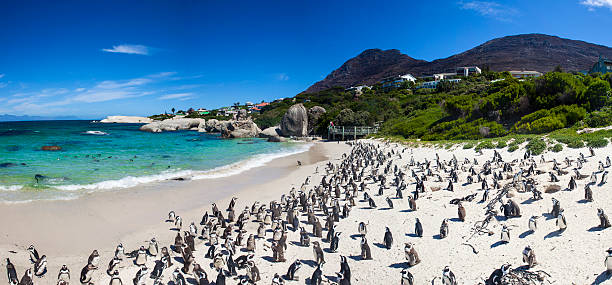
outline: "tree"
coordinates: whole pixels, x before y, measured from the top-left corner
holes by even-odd
[[[171,110],[173,114],[174,114],[176,110],[175,110],[174,106]]]
[[[592,82],[584,92],[584,96],[583,97],[588,105],[588,109],[593,110],[597,110],[606,105],[608,101],[608,92],[610,92],[610,84],[606,81],[600,79],[596,79],[596,80]]]

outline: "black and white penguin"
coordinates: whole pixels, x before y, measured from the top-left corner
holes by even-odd
[[[34,264],[34,275],[38,277],[42,277],[47,271],[47,260],[46,255],[42,255]]]
[[[402,276],[401,281],[401,285],[414,285],[414,278],[412,274],[407,270],[409,269],[403,269],[401,272]]]
[[[567,227],[567,224],[566,219],[563,213],[565,211],[562,209],[560,209],[560,211],[557,217],[556,224],[559,228],[560,231],[564,231]]]
[[[166,267],[167,261],[164,259],[168,258],[166,256],[162,256],[160,260],[156,261],[155,265],[153,269],[150,274],[150,278],[156,280],[156,279],[160,279],[162,277],[163,271]]]
[[[537,219],[540,217],[538,216],[532,216],[529,220],[528,224],[528,228],[532,231],[530,232],[535,232],[537,229]]]
[[[458,205],[458,217],[460,221],[464,222],[465,220],[466,215],[466,211],[461,202],[460,202],[456,205]]]
[[[301,262],[298,258],[294,263],[292,263],[288,269],[287,273],[284,277],[288,280],[297,280],[297,276],[296,275],[297,271],[301,268]]]
[[[415,249],[412,243],[405,243],[404,251],[405,255],[405,259],[406,259],[409,266],[414,266],[420,263],[420,260],[418,254]]]
[[[147,261],[147,251],[146,251],[144,246],[141,246],[138,251],[137,254],[135,261],[134,259],[134,264],[140,266],[145,265]]]
[[[371,251],[369,245],[365,236],[362,236],[361,243],[360,242],[361,254],[361,258],[364,260],[371,260],[372,258]]]
[[[28,250],[30,253],[30,260],[32,263],[36,263],[40,258],[40,257],[37,251],[34,246],[35,245],[30,245],[28,249]]]
[[[371,209],[372,208],[377,208],[376,204],[372,197],[369,197],[368,202],[368,203]]]
[[[501,268],[494,270],[494,271],[490,276],[486,284],[495,285],[500,285],[505,284],[502,282],[502,278],[507,275],[510,271],[510,264],[503,264]]]
[[[389,228],[387,226],[386,228],[383,241],[385,246],[388,250],[391,249],[393,242],[393,237],[391,232]]]
[[[510,231],[506,225],[503,225],[501,232],[501,238],[500,238],[502,243],[509,243],[510,241]]]
[[[221,269],[218,273],[216,280],[215,285],[226,285],[226,277]]]
[[[318,264],[317,267],[313,273],[311,277],[310,285],[321,285],[322,283],[322,275],[321,264]]]
[[[409,209],[412,211],[416,211],[417,209],[416,202],[414,198],[410,195],[407,195],[408,199]]]
[[[173,279],[175,285],[185,285],[187,284],[185,279],[183,275],[181,273],[179,269],[180,268],[176,268],[174,272],[172,273]]]
[[[389,208],[393,209],[394,208],[393,201],[389,198],[391,197],[386,197],[386,201],[388,204]]]
[[[456,278],[454,274],[450,269],[449,266],[447,266],[443,269],[442,274],[442,284],[445,285],[456,285],[458,284]]]
[[[170,211],[168,215],[168,219],[167,222],[171,222],[174,223],[175,221],[176,215],[175,211]]]
[[[133,284],[136,285],[144,285],[147,278],[148,272],[148,268],[144,265],[140,267],[140,268],[136,273],[135,277],[133,279]]]
[[[196,263],[195,265],[194,263],[194,269],[193,271],[196,277],[198,285],[210,285],[210,281],[208,279],[207,273],[202,269],[200,265]]]
[[[342,232],[335,232],[334,235],[331,240],[329,250],[333,253],[337,252],[338,247],[339,243],[339,237],[341,233]]]
[[[367,233],[367,224],[363,222],[360,222],[358,226],[358,231],[361,236],[365,236]]]
[[[300,245],[305,247],[309,247],[310,245],[310,238],[307,232],[304,227],[301,227],[300,236]]]
[[[350,281],[351,277],[351,270],[346,257],[341,255],[340,257],[341,261],[340,266],[340,272],[343,274],[344,278]]]
[[[602,228],[607,228],[611,227],[610,221],[609,220],[603,209],[600,208],[596,211],[598,211],[598,216],[600,220],[600,224],[599,227]]]
[[[32,271],[29,267],[24,273],[19,283],[19,285],[33,285],[33,276]]]
[[[119,259],[121,260],[125,255],[125,250],[122,244],[123,243],[119,243],[116,248],[115,251],[114,256]]]
[[[88,264],[90,264],[92,265],[94,270],[98,268],[100,257],[100,256],[97,250],[93,250],[93,251],[88,258]]]
[[[68,284],[70,280],[70,271],[67,267],[66,265],[62,265],[62,267],[61,267],[57,277],[58,281],[58,285],[60,282],[64,282],[66,284]],[[10,274],[8,275],[10,276]],[[10,277],[9,278],[10,281]]]
[[[14,285],[18,284],[19,281],[17,275],[15,267],[11,262],[9,258],[6,259],[7,265],[6,264],[7,271],[7,275],[8,281],[10,285]]]
[[[440,239],[443,239],[447,237],[449,232],[448,221],[449,220],[445,218],[442,222],[440,229],[440,233],[439,235]]]
[[[609,274],[607,275],[612,274],[612,248],[610,248],[606,251],[608,254],[605,259],[604,263],[606,267],[606,273]]]
[[[586,201],[593,202],[593,194],[589,184],[587,184],[584,189],[585,193],[585,199]]]
[[[318,241],[314,241],[313,243],[312,241],[313,247],[313,255],[316,263],[319,264],[325,263],[323,251],[320,246],[319,242]]]
[[[417,237],[423,237],[423,227],[419,219],[420,218],[416,218],[415,227],[415,233]]]
[[[523,262],[526,263],[527,263],[528,268],[530,268],[534,267],[537,263],[535,253],[533,249],[529,246],[526,246],[522,253],[523,257]]]

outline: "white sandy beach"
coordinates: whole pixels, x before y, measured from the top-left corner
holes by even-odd
[[[483,195],[478,182],[464,186],[467,174],[460,172],[454,192],[443,190],[432,192],[431,187],[446,187],[447,182],[434,182],[434,176],[425,182],[426,190],[417,201],[417,212],[410,212],[406,198],[416,188],[407,165],[412,155],[415,161],[434,160],[436,153],[447,162],[455,155],[461,164],[465,159],[480,161],[477,169],[493,157],[493,150],[484,150],[482,155],[456,146],[449,150],[425,148],[408,148],[392,145],[396,152],[391,161],[405,172],[408,186],[403,199],[393,199],[394,209],[388,208],[385,198],[395,196],[392,170],[387,176],[387,188],[383,196],[377,196],[378,184],[368,180],[368,192],[379,207],[370,209],[360,191],[348,218],[339,220],[336,231],[342,232],[337,253],[325,252],[323,275],[334,281],[335,272],[340,271],[340,255],[347,256],[352,273],[351,284],[400,284],[401,272],[406,266],[404,242],[413,242],[422,262],[409,269],[418,284],[441,284],[440,278],[443,267],[450,266],[460,284],[483,284],[492,271],[509,262],[514,269],[523,265],[521,252],[529,244],[537,255],[538,265],[531,270],[541,270],[551,275],[544,284],[599,284],[612,283],[604,272],[605,250],[611,247],[612,229],[598,230],[597,207],[612,214],[610,184],[592,185],[594,202],[584,203],[584,186],[589,179],[579,180],[575,191],[562,190],[554,194],[543,193],[546,185],[559,184],[563,190],[567,187],[573,167],[565,168],[564,158],[576,159],[582,151],[587,160],[580,173],[590,175],[612,150],[611,146],[595,150],[597,157],[590,157],[587,149],[565,149],[560,153],[545,152],[546,163],[540,163],[540,157],[534,157],[539,169],[547,171],[552,168],[552,159],[556,158],[563,170],[571,173],[560,177],[560,182],[550,183],[547,172],[535,177],[544,200],[532,201],[530,192],[517,194],[512,199],[520,205],[522,217],[493,219],[488,228],[493,234],[472,236],[473,225],[485,217],[484,204],[478,203]],[[292,187],[299,188],[307,177],[311,177],[310,189],[320,182],[327,162],[339,164],[342,154],[351,151],[345,143],[316,143],[308,152],[274,160],[264,166],[230,177],[193,181],[172,181],[130,189],[93,194],[71,201],[35,202],[0,206],[0,215],[4,230],[0,238],[0,257],[12,259],[20,278],[25,269],[32,267],[26,248],[33,243],[40,253],[48,255],[49,271],[43,278],[34,278],[34,284],[55,284],[58,270],[65,263],[72,272],[71,284],[78,284],[78,276],[92,250],[97,249],[101,256],[100,269],[95,272],[92,281],[96,284],[108,284],[110,278],[105,271],[117,244],[121,242],[130,251],[137,249],[153,237],[157,238],[160,248],[174,243],[176,231],[170,230],[174,226],[164,221],[171,209],[183,218],[183,231],[194,221],[198,226],[204,212],[211,213],[211,203],[215,201],[223,212],[232,197],[237,197],[236,214],[256,201],[266,204],[289,192]],[[293,261],[300,259],[304,263],[298,274],[300,281],[287,281],[287,284],[306,284],[315,269],[312,247],[299,247],[299,231],[289,231],[285,256],[288,262],[274,263],[267,239],[258,240],[255,261],[263,279],[256,284],[270,284],[274,273],[284,275]],[[360,221],[368,223],[368,239],[374,260],[361,260],[357,226]],[[566,231],[558,233],[554,218],[549,218],[552,197],[559,199],[569,225]],[[209,266],[212,260],[204,258],[208,246],[204,240],[196,239],[195,261],[203,266],[212,282],[218,274]],[[466,222],[457,221],[457,206],[449,204],[450,199],[463,197],[478,192],[474,202],[463,202],[467,213]],[[120,271],[124,284],[130,283],[138,269],[130,259],[124,259]],[[523,148],[510,154],[504,149],[499,151],[504,161],[521,160],[524,153]],[[385,227],[390,227],[394,238],[393,246],[389,251],[382,246]],[[451,220],[447,239],[437,239],[443,218]],[[502,224],[511,229],[511,241],[507,244],[499,243]],[[534,215],[540,216],[538,229],[534,234],[528,231],[528,219]],[[423,238],[414,236],[415,218],[419,218],[424,228]],[[178,261],[164,272],[164,284],[168,283],[176,266],[181,266]],[[256,232],[257,223],[250,222],[246,228],[250,234]],[[146,267],[153,269],[155,258],[149,257]],[[228,278],[227,284],[239,284],[237,279]],[[1,274],[0,283],[6,282],[6,275]],[[304,223],[306,229],[312,233],[312,226]],[[328,248],[330,243],[320,242],[323,248]],[[489,198],[495,197],[496,190],[492,189]],[[463,242],[473,245],[477,254]],[[507,179],[500,182],[503,186],[512,180]],[[295,163],[298,159],[303,163],[299,168]],[[234,257],[247,253],[239,250]],[[326,217],[318,216],[323,224]],[[311,241],[320,240],[311,236]]]

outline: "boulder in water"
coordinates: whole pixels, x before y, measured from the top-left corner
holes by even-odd
[[[43,146],[41,149],[44,151],[58,151],[62,149],[60,146]]]

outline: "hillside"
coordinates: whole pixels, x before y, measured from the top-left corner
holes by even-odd
[[[369,49],[349,60],[322,80],[309,87],[304,93],[316,92],[336,86],[347,87],[363,84],[370,85],[375,83],[388,76],[409,73],[416,76],[451,71],[460,66],[471,66],[488,67],[493,71],[522,70],[534,70],[542,72],[552,71],[556,66],[561,66],[564,71],[577,71],[589,69],[597,59],[599,55],[612,58],[612,48],[600,45],[541,34],[525,34],[494,39],[462,53],[429,62],[424,60],[415,59],[394,49],[390,50]]]

